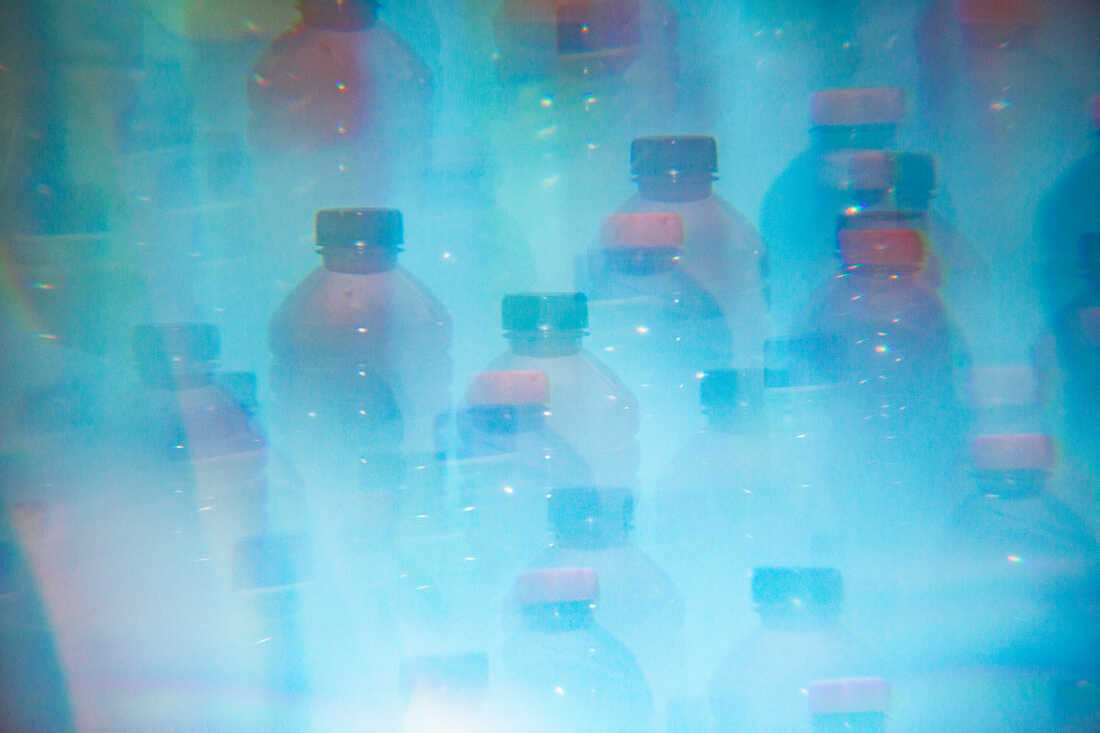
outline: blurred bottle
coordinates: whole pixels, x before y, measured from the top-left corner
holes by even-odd
[[[813,733],[835,733],[841,731],[855,731],[859,733],[885,733],[887,726],[887,715],[889,711],[890,684],[880,678],[847,678],[815,681],[808,686],[808,701]]]
[[[591,484],[591,474],[578,452],[548,427],[551,386],[545,373],[534,371],[481,372],[473,377],[466,394],[464,407],[457,416],[457,443],[453,470],[459,477],[458,503],[476,563],[480,566],[480,592],[496,595],[505,581],[516,576],[531,556],[548,546],[551,538],[546,521],[548,498],[557,488]]]
[[[869,527],[892,534],[905,528],[918,532],[929,516],[939,516],[960,496],[948,494],[950,487],[937,485],[961,447],[962,415],[957,399],[957,374],[967,355],[936,293],[916,280],[924,259],[923,237],[914,230],[842,230],[838,236],[843,269],[811,299],[797,332],[834,338],[839,341],[842,409],[854,451],[863,463],[854,467],[852,504],[860,507]]]
[[[840,572],[832,568],[758,567],[752,573],[752,597],[762,625],[731,651],[714,676],[710,691],[716,731],[790,731],[811,730],[805,711],[805,692],[813,680],[855,676],[866,671],[864,654],[845,629],[840,620],[843,592]]]
[[[817,92],[811,100],[811,142],[809,148],[797,156],[771,185],[762,202],[759,226],[769,255],[770,309],[776,329],[785,333],[795,320],[802,293],[810,292],[833,269],[835,242],[832,237],[838,215],[844,208],[844,196],[829,186],[830,156],[860,150],[883,150],[897,148],[897,126],[906,113],[906,101],[901,89],[886,87],[834,89]]]
[[[942,700],[938,708],[925,713],[934,727],[971,731],[992,731],[1014,726],[1029,730],[1053,730],[1058,711],[1057,688],[1097,678],[1093,650],[1097,642],[1096,594],[1098,549],[1095,537],[1084,521],[1053,495],[1051,488],[1056,460],[1054,443],[1046,434],[977,435],[971,442],[971,493],[949,517],[944,543],[954,566],[939,579],[935,640],[927,637],[923,657],[939,662],[931,679]]]
[[[595,620],[599,587],[596,572],[591,568],[563,568],[526,571],[516,582],[516,597],[522,618],[522,627],[501,647],[499,672],[494,672],[497,702],[503,720],[513,723],[508,729],[541,731],[568,730],[596,730],[620,733],[650,731],[653,703],[644,677],[629,649]]]
[[[313,212],[324,207],[351,206],[363,201],[386,202],[417,184],[428,162],[427,147],[432,125],[430,110],[433,83],[429,68],[378,16],[379,4],[373,0],[308,0],[299,4],[300,22],[277,39],[257,60],[247,81],[249,142],[255,153],[259,180],[266,182],[259,193],[264,205],[265,239],[290,245],[271,250],[273,286],[294,277],[306,265],[294,244],[308,236],[302,226]]]
[[[1080,283],[1075,281],[1072,254],[1081,236],[1090,233],[1100,232],[1100,210],[1091,203],[1097,199],[1097,180],[1100,175],[1100,94],[1091,99],[1093,129],[1084,152],[1058,176],[1051,187],[1044,192],[1037,214],[1034,229],[1041,251],[1043,281],[1040,295],[1048,316],[1053,316],[1081,290]]]
[[[614,169],[628,140],[667,123],[675,108],[677,95],[677,16],[666,0],[508,0],[500,4],[493,20],[496,66],[502,88],[498,94],[503,104],[482,110],[484,122],[492,126],[499,159],[505,163],[499,189],[508,210],[536,212],[524,221],[536,254],[554,255],[539,263],[541,283],[563,284],[569,276],[568,265],[598,225],[599,217],[614,205],[616,191],[607,185],[603,172]]]
[[[1100,470],[1100,440],[1095,429],[1100,418],[1094,397],[1100,389],[1100,233],[1092,232],[1082,236],[1078,243],[1077,272],[1083,283],[1080,294],[1064,306],[1053,318],[1049,326],[1040,336],[1034,348],[1034,358],[1045,385],[1052,392],[1052,400],[1059,409],[1055,416],[1065,437],[1064,446],[1067,453],[1084,462],[1094,474]],[[1092,505],[1098,498],[1093,491],[1087,502]]]
[[[194,152],[193,97],[186,88],[182,67],[177,59],[145,60],[133,74],[133,94],[127,106],[120,111],[116,126],[120,182],[129,219],[133,254],[144,275],[150,314],[157,321],[183,321],[200,317],[196,290],[199,284],[196,249],[198,220],[195,208],[198,199],[199,177]]]
[[[485,732],[494,729],[489,726],[487,702],[489,683],[489,658],[483,653],[467,653],[418,657],[402,660],[401,671],[401,691],[405,709],[401,730],[405,733],[431,733],[443,729],[463,733]]]
[[[235,681],[258,696],[261,719],[240,721],[244,729],[291,731],[309,730],[310,670],[311,656],[302,619],[313,559],[307,536],[267,533],[241,540],[235,548],[234,559],[235,588],[234,607],[235,629],[229,645],[233,660],[243,668],[244,678]]]
[[[683,241],[679,269],[698,284],[715,302],[725,317],[730,339],[734,367],[757,367],[761,366],[763,342],[769,332],[765,280],[768,274],[769,256],[752,225],[712,188],[717,174],[717,145],[712,137],[684,135],[637,138],[631,143],[631,172],[639,191],[619,208],[620,213],[667,212],[680,215],[683,223]]]
[[[134,327],[134,354],[143,388],[135,394],[130,416],[141,416],[132,427],[154,451],[147,457],[157,463],[176,466],[186,484],[178,488],[189,495],[202,528],[206,550],[221,584],[218,592],[228,595],[233,585],[233,552],[239,542],[259,532],[264,525],[267,489],[265,470],[267,460],[266,441],[239,400],[219,385],[215,374],[220,353],[220,334],[212,324],[153,324]]]
[[[983,313],[987,327],[975,333],[975,347],[999,360],[1023,359],[1033,334],[1042,328],[1042,259],[1031,234],[1039,200],[1034,181],[1051,182],[1080,138],[1084,120],[1069,114],[1051,114],[1052,110],[1079,109],[1089,90],[1077,88],[1078,80],[1064,71],[1056,46],[1073,47],[1073,42],[1050,34],[1063,18],[1076,12],[1067,4],[1035,0],[938,0],[927,5],[918,29],[922,131],[929,149],[936,153],[946,172],[951,189],[959,195],[959,227],[979,238],[979,245],[998,265],[990,274],[990,291],[1005,294]]]
[[[540,568],[592,567],[600,578],[601,594],[599,613],[601,623],[634,652],[653,692],[658,711],[663,714],[669,696],[684,694],[684,600],[679,589],[662,569],[638,547],[633,538],[634,498],[629,490],[610,488],[558,488],[550,493],[548,514],[554,538],[550,548],[538,555],[530,566]]]
[[[271,318],[269,337],[274,358],[272,385],[279,415],[275,422],[287,438],[287,448],[300,459],[300,468],[309,474],[329,475],[339,484],[315,487],[320,491],[352,491],[359,478],[360,460],[367,451],[404,450],[411,467],[422,472],[432,463],[434,418],[449,405],[451,320],[441,304],[412,275],[396,264],[403,240],[401,212],[391,209],[328,209],[316,213],[316,238],[324,263],[299,284]],[[322,454],[314,452],[318,445],[327,446]]]
[[[588,466],[595,482],[600,485],[632,485],[636,479],[639,462],[637,402],[629,389],[582,345],[588,324],[587,297],[581,293],[531,293],[508,295],[502,301],[502,324],[511,350],[493,360],[487,368],[494,371],[542,371],[552,386],[546,424],[575,450]]]

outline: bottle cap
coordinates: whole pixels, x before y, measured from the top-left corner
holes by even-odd
[[[920,266],[924,258],[923,238],[919,231],[903,229],[846,229],[838,232],[840,253],[845,265]]]
[[[906,115],[906,99],[902,89],[894,87],[867,87],[869,88],[833,89],[819,91],[813,95],[811,103],[811,118],[814,126],[834,126],[849,127],[861,125],[891,124],[899,121]]]
[[[534,370],[515,370],[511,371],[486,371],[477,373],[472,377],[465,396],[466,403],[471,406],[486,405],[544,405],[549,402],[550,392],[548,378],[545,372]]]
[[[351,247],[374,246],[398,250],[403,242],[403,222],[401,212],[395,209],[381,208],[341,208],[339,209],[323,209],[316,212],[315,223],[316,244],[323,247]]]
[[[312,551],[308,535],[287,533],[262,535],[248,538],[237,543],[234,553],[234,582],[239,589],[256,589],[282,587],[304,582],[312,575]]]
[[[821,608],[839,608],[843,598],[842,575],[837,569],[826,567],[755,567],[752,573],[752,597],[755,604],[768,606],[787,605]]]
[[[502,302],[502,326],[505,331],[514,332],[531,332],[574,331],[583,330],[588,327],[587,297],[582,293],[525,293],[506,295]]]
[[[684,238],[683,218],[678,214],[671,212],[655,212],[616,214],[606,219],[601,232],[602,245],[607,248],[642,249],[678,248],[682,246]]]
[[[976,366],[971,371],[969,379],[969,393],[972,408],[986,410],[1007,407],[1036,405],[1039,401],[1038,382],[1033,366],[1025,364],[1003,364],[997,365]]]
[[[1041,21],[1042,9],[1041,0],[958,0],[956,9],[957,18],[961,23],[969,25],[990,25],[1031,26],[1036,25]]]
[[[545,604],[584,602],[593,602],[598,598],[599,592],[598,576],[594,569],[587,567],[563,567],[559,568],[529,570],[520,574],[515,585],[516,598],[521,605],[526,606]]]
[[[890,685],[885,679],[874,677],[817,680],[811,683],[808,688],[808,699],[811,715],[827,715],[853,713],[880,712],[884,713],[888,711],[890,699]]]
[[[145,324],[134,326],[132,336],[132,347],[134,356],[139,365],[147,366],[173,364],[191,364],[216,360],[220,354],[220,335],[217,326],[207,323],[176,323],[174,324]]]
[[[1053,441],[1048,434],[1001,434],[976,436],[971,442],[971,457],[976,469],[988,471],[1035,470],[1049,470],[1053,467],[1055,459],[1055,449]]]
[[[713,176],[717,171],[717,144],[713,137],[698,135],[672,135],[635,138],[631,144],[631,171],[633,176]]]

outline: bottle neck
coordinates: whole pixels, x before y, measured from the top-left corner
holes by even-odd
[[[392,270],[396,266],[399,250],[374,246],[363,247],[318,247],[325,268],[330,271],[351,274],[372,274]]]
[[[976,481],[979,492],[986,498],[1010,500],[1032,498],[1038,496],[1043,492],[1047,479],[1047,473],[1041,470],[1029,469],[993,471],[977,471],[976,476]]]
[[[373,25],[377,19],[377,4],[371,0],[350,0],[346,2],[312,2],[307,0],[298,3],[303,25],[313,29],[350,32],[361,30]]]
[[[639,187],[639,191],[642,197],[648,200],[668,202],[682,202],[700,200],[712,195],[714,175],[679,175],[675,176],[666,174],[659,176],[637,176],[635,179]]]
[[[845,150],[878,150],[895,148],[897,126],[893,124],[869,124],[848,126],[828,125],[812,127],[810,132],[812,148],[821,153]]]
[[[568,331],[549,330],[539,331],[506,332],[505,336],[513,353],[517,355],[539,357],[558,357],[567,356],[579,353],[582,347],[583,331]]]
[[[605,266],[610,270],[617,273],[634,276],[647,276],[667,272],[677,267],[680,261],[680,249],[673,247],[649,248],[620,248],[605,248],[603,251]]]
[[[765,628],[773,630],[796,631],[804,631],[808,632],[834,629],[840,626],[840,610],[833,607],[810,606],[804,605],[798,606],[788,603],[783,604],[776,604],[758,605],[757,611]]]
[[[584,629],[594,624],[593,604],[587,601],[563,603],[550,603],[525,606],[522,610],[524,622],[528,629],[543,632],[563,632]]]

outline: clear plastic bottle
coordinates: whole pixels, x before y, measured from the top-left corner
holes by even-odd
[[[590,257],[588,272],[579,287],[588,295],[592,346],[639,398],[643,462],[657,467],[667,462],[668,432],[687,432],[679,427],[694,420],[694,384],[701,369],[730,364],[732,357],[725,317],[716,300],[679,267],[683,230],[681,216],[668,212],[649,212],[636,214],[616,214],[606,221],[602,235],[603,249]]]
[[[862,507],[868,528],[922,531],[923,521],[931,516],[938,516],[961,497],[948,486],[932,489],[962,448],[962,413],[957,402],[957,375],[967,356],[937,294],[915,279],[923,263],[924,243],[920,233],[912,230],[863,230],[842,230],[838,236],[844,268],[812,298],[797,332],[836,338],[840,344],[842,410],[861,466],[853,467],[854,495],[850,498]]]
[[[551,387],[545,373],[534,371],[481,372],[472,377],[464,402],[465,406],[456,417],[458,438],[452,469],[459,479],[458,503],[474,557],[481,569],[479,587],[493,596],[522,569],[525,561],[548,545],[551,538],[546,521],[548,498],[557,488],[591,484],[591,474],[578,452],[547,426]]]
[[[836,733],[842,731],[855,731],[859,733],[886,733],[890,699],[890,684],[881,678],[850,678],[814,681],[808,686],[807,695],[813,733]]]
[[[546,425],[576,450],[588,466],[594,481],[600,485],[632,485],[636,479],[640,457],[637,437],[639,420],[636,399],[626,386],[601,362],[581,345],[588,326],[587,297],[581,293],[532,293],[506,296],[502,303],[502,324],[511,349],[491,362],[488,369],[492,371],[540,371],[546,374],[551,388]]]
[[[677,585],[635,542],[633,536],[634,497],[628,489],[572,487],[553,490],[549,500],[549,517],[553,535],[552,545],[529,565],[538,568],[567,567],[592,567],[601,579],[600,622],[633,651],[652,688],[659,713],[663,714],[668,697],[683,694],[684,599]]]
[[[715,721],[715,733],[726,731],[810,731],[804,695],[813,680],[858,676],[867,672],[864,653],[848,634],[840,620],[843,596],[841,574],[833,568],[757,567],[752,572],[752,598],[762,625],[746,639],[736,645],[716,671],[710,689],[712,711]]]
[[[901,89],[887,87],[821,90],[812,97],[811,106],[810,146],[790,162],[769,188],[761,205],[760,230],[769,256],[770,309],[777,331],[787,333],[796,318],[803,294],[812,291],[834,268],[835,241],[833,237],[837,215],[843,208],[843,196],[828,185],[830,155],[859,150],[884,150],[897,148],[897,126],[906,113],[906,100]]]
[[[308,236],[304,226],[312,212],[323,207],[353,206],[363,201],[391,201],[398,192],[416,184],[427,164],[427,146],[431,133],[431,104],[433,84],[430,70],[405,41],[378,18],[379,3],[373,0],[308,0],[299,5],[300,22],[281,36],[257,59],[246,82],[249,108],[248,139],[255,154],[266,241],[285,244],[268,252],[274,278],[288,281],[306,264],[295,245]]]
[[[1041,251],[1043,281],[1040,295],[1048,316],[1052,316],[1080,290],[1080,283],[1075,282],[1072,258],[1080,237],[1088,233],[1100,232],[1100,212],[1091,202],[1096,200],[1097,179],[1100,175],[1100,94],[1091,99],[1091,113],[1093,128],[1085,150],[1058,177],[1052,185],[1043,195],[1037,212],[1034,229]]]
[[[510,730],[597,730],[612,733],[651,731],[653,703],[646,681],[630,650],[596,620],[599,585],[596,572],[590,568],[565,567],[527,571],[518,577],[515,596],[520,608],[522,628],[506,641],[499,653],[499,665],[494,665],[495,703],[502,721],[511,721]]]
[[[323,262],[294,289],[270,320],[269,341],[274,358],[271,386],[277,403],[275,424],[287,439],[287,449],[300,458],[299,466],[307,475],[321,470],[343,483],[318,490],[349,491],[356,485],[362,454],[388,446],[406,452],[410,466],[423,472],[434,452],[434,424],[437,415],[449,408],[451,321],[443,306],[410,274],[396,263],[403,239],[401,212],[390,209],[336,209],[318,211],[316,221],[317,243]],[[319,443],[328,446],[322,456],[313,452]]]
[[[759,236],[745,217],[712,189],[717,172],[717,144],[713,137],[679,135],[637,138],[631,143],[631,172],[639,191],[618,209],[621,213],[666,212],[680,215],[683,225],[683,241],[678,268],[698,284],[715,302],[726,318],[732,350],[732,367],[757,367],[761,366],[763,343],[769,332],[765,282],[769,266],[769,256]]]

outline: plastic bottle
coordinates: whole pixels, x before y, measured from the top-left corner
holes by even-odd
[[[1015,725],[1028,730],[1054,729],[1060,703],[1058,690],[1095,676],[1095,663],[1087,650],[1096,646],[1095,607],[1091,605],[1097,576],[1097,542],[1092,530],[1050,491],[1056,463],[1055,445],[1047,434],[978,435],[971,442],[972,485],[969,495],[948,518],[944,543],[952,562],[938,580],[935,640],[925,631],[924,657],[937,661],[930,682],[942,699],[937,709],[926,711],[932,725],[966,731],[992,731]]]
[[[634,497],[629,490],[618,488],[569,487],[556,489],[549,494],[549,518],[554,537],[551,546],[535,558],[530,567],[592,567],[601,579],[600,622],[633,651],[653,691],[658,712],[663,715],[667,698],[683,693],[684,599],[679,589],[663,570],[635,543],[633,536]]]
[[[857,676],[865,672],[863,653],[849,636],[840,621],[843,592],[840,572],[831,568],[757,567],[752,572],[752,598],[762,625],[745,640],[735,646],[717,670],[710,686],[711,704],[716,731],[783,731],[811,730],[806,715],[805,691],[813,680]]]
[[[328,472],[344,484],[317,489],[346,492],[356,485],[362,454],[389,446],[404,451],[411,467],[427,466],[434,451],[433,428],[436,415],[449,407],[451,320],[443,307],[412,275],[396,264],[403,240],[401,212],[390,209],[326,209],[316,213],[316,239],[324,262],[299,284],[271,318],[269,340],[274,359],[271,385],[280,412],[277,422],[305,473]],[[318,445],[328,446],[322,455],[313,452]]]
[[[596,620],[599,585],[596,572],[590,568],[563,568],[526,571],[516,581],[516,597],[522,618],[522,628],[505,643],[499,654],[499,666],[494,665],[494,684],[501,720],[512,722],[511,730],[597,730],[620,733],[650,730],[653,703],[644,677],[631,652]]]
[[[962,437],[961,413],[956,398],[956,373],[967,357],[937,294],[914,279],[923,262],[923,237],[914,230],[842,230],[838,236],[844,268],[813,297],[797,332],[839,339],[841,370],[841,396],[855,449],[851,452],[864,461],[852,478],[855,492],[851,499],[857,503],[871,527],[922,531],[922,517],[938,516],[960,498],[949,487],[931,488],[958,453]]]
[[[906,113],[906,101],[902,90],[888,87],[851,88],[818,91],[811,100],[811,146],[791,161],[765,194],[760,213],[760,230],[769,255],[770,310],[777,331],[787,332],[796,318],[803,293],[809,292],[833,270],[835,243],[832,238],[838,212],[843,209],[836,192],[827,185],[828,160],[831,154],[861,150],[883,150],[897,148],[897,126]]]
[[[620,380],[582,345],[588,324],[587,297],[581,293],[531,293],[506,296],[502,302],[502,324],[511,350],[493,360],[487,368],[492,371],[542,371],[552,385],[546,425],[573,447],[588,466],[594,481],[600,485],[632,485],[636,478],[639,463],[638,428],[638,407],[634,396]]]
[[[487,105],[482,113],[485,123],[491,125],[499,159],[505,163],[500,182],[501,201],[509,211],[537,212],[526,218],[527,235],[539,260],[540,287],[561,287],[570,275],[568,268],[619,194],[607,184],[603,172],[615,168],[621,151],[632,137],[666,124],[675,107],[677,94],[677,15],[664,0],[509,0],[500,4],[492,21],[501,106]]]
[[[713,137],[678,135],[638,138],[631,143],[631,172],[639,191],[618,209],[620,213],[665,212],[677,214],[682,218],[684,233],[679,269],[712,297],[726,318],[733,354],[732,367],[759,367],[762,362],[762,345],[769,332],[765,285],[769,264],[769,255],[751,224],[712,188],[717,172],[717,144]]]
[[[1088,202],[1096,199],[1095,189],[1097,177],[1100,172],[1100,94],[1091,99],[1091,113],[1093,128],[1085,149],[1058,177],[1053,184],[1043,195],[1037,212],[1034,229],[1041,251],[1043,279],[1041,297],[1048,316],[1053,316],[1080,291],[1080,283],[1074,281],[1072,255],[1081,235],[1100,232],[1100,212]]]
[[[638,397],[641,414],[641,440],[646,463],[658,466],[666,463],[667,445],[666,435],[694,417],[694,384],[701,369],[729,364],[732,358],[724,314],[715,300],[678,266],[683,233],[681,217],[675,213],[650,212],[638,214],[617,214],[608,219],[602,232],[603,250],[589,258],[589,271],[580,286],[588,294],[593,347]]]
[[[248,138],[256,157],[258,179],[264,183],[259,192],[264,211],[265,239],[283,244],[270,252],[273,278],[290,281],[304,263],[295,245],[308,236],[303,227],[309,216],[321,207],[353,206],[363,201],[389,202],[401,189],[415,185],[427,164],[427,142],[431,134],[432,77],[429,69],[404,41],[378,18],[379,4],[373,0],[309,0],[300,4],[301,21],[273,42],[254,64],[246,84],[249,108]]]
[[[471,554],[481,568],[480,593],[495,594],[507,580],[513,578],[530,558],[548,545],[551,538],[546,521],[548,498],[557,488],[590,484],[590,471],[575,449],[547,427],[551,388],[546,373],[531,371],[480,372],[472,378],[462,408],[457,417],[458,442],[452,469],[459,477],[458,503],[471,547]]]
[[[808,699],[813,733],[834,733],[838,731],[856,731],[860,733],[885,733],[887,726],[887,715],[889,711],[890,684],[880,678],[850,678],[814,681],[808,687]]]

